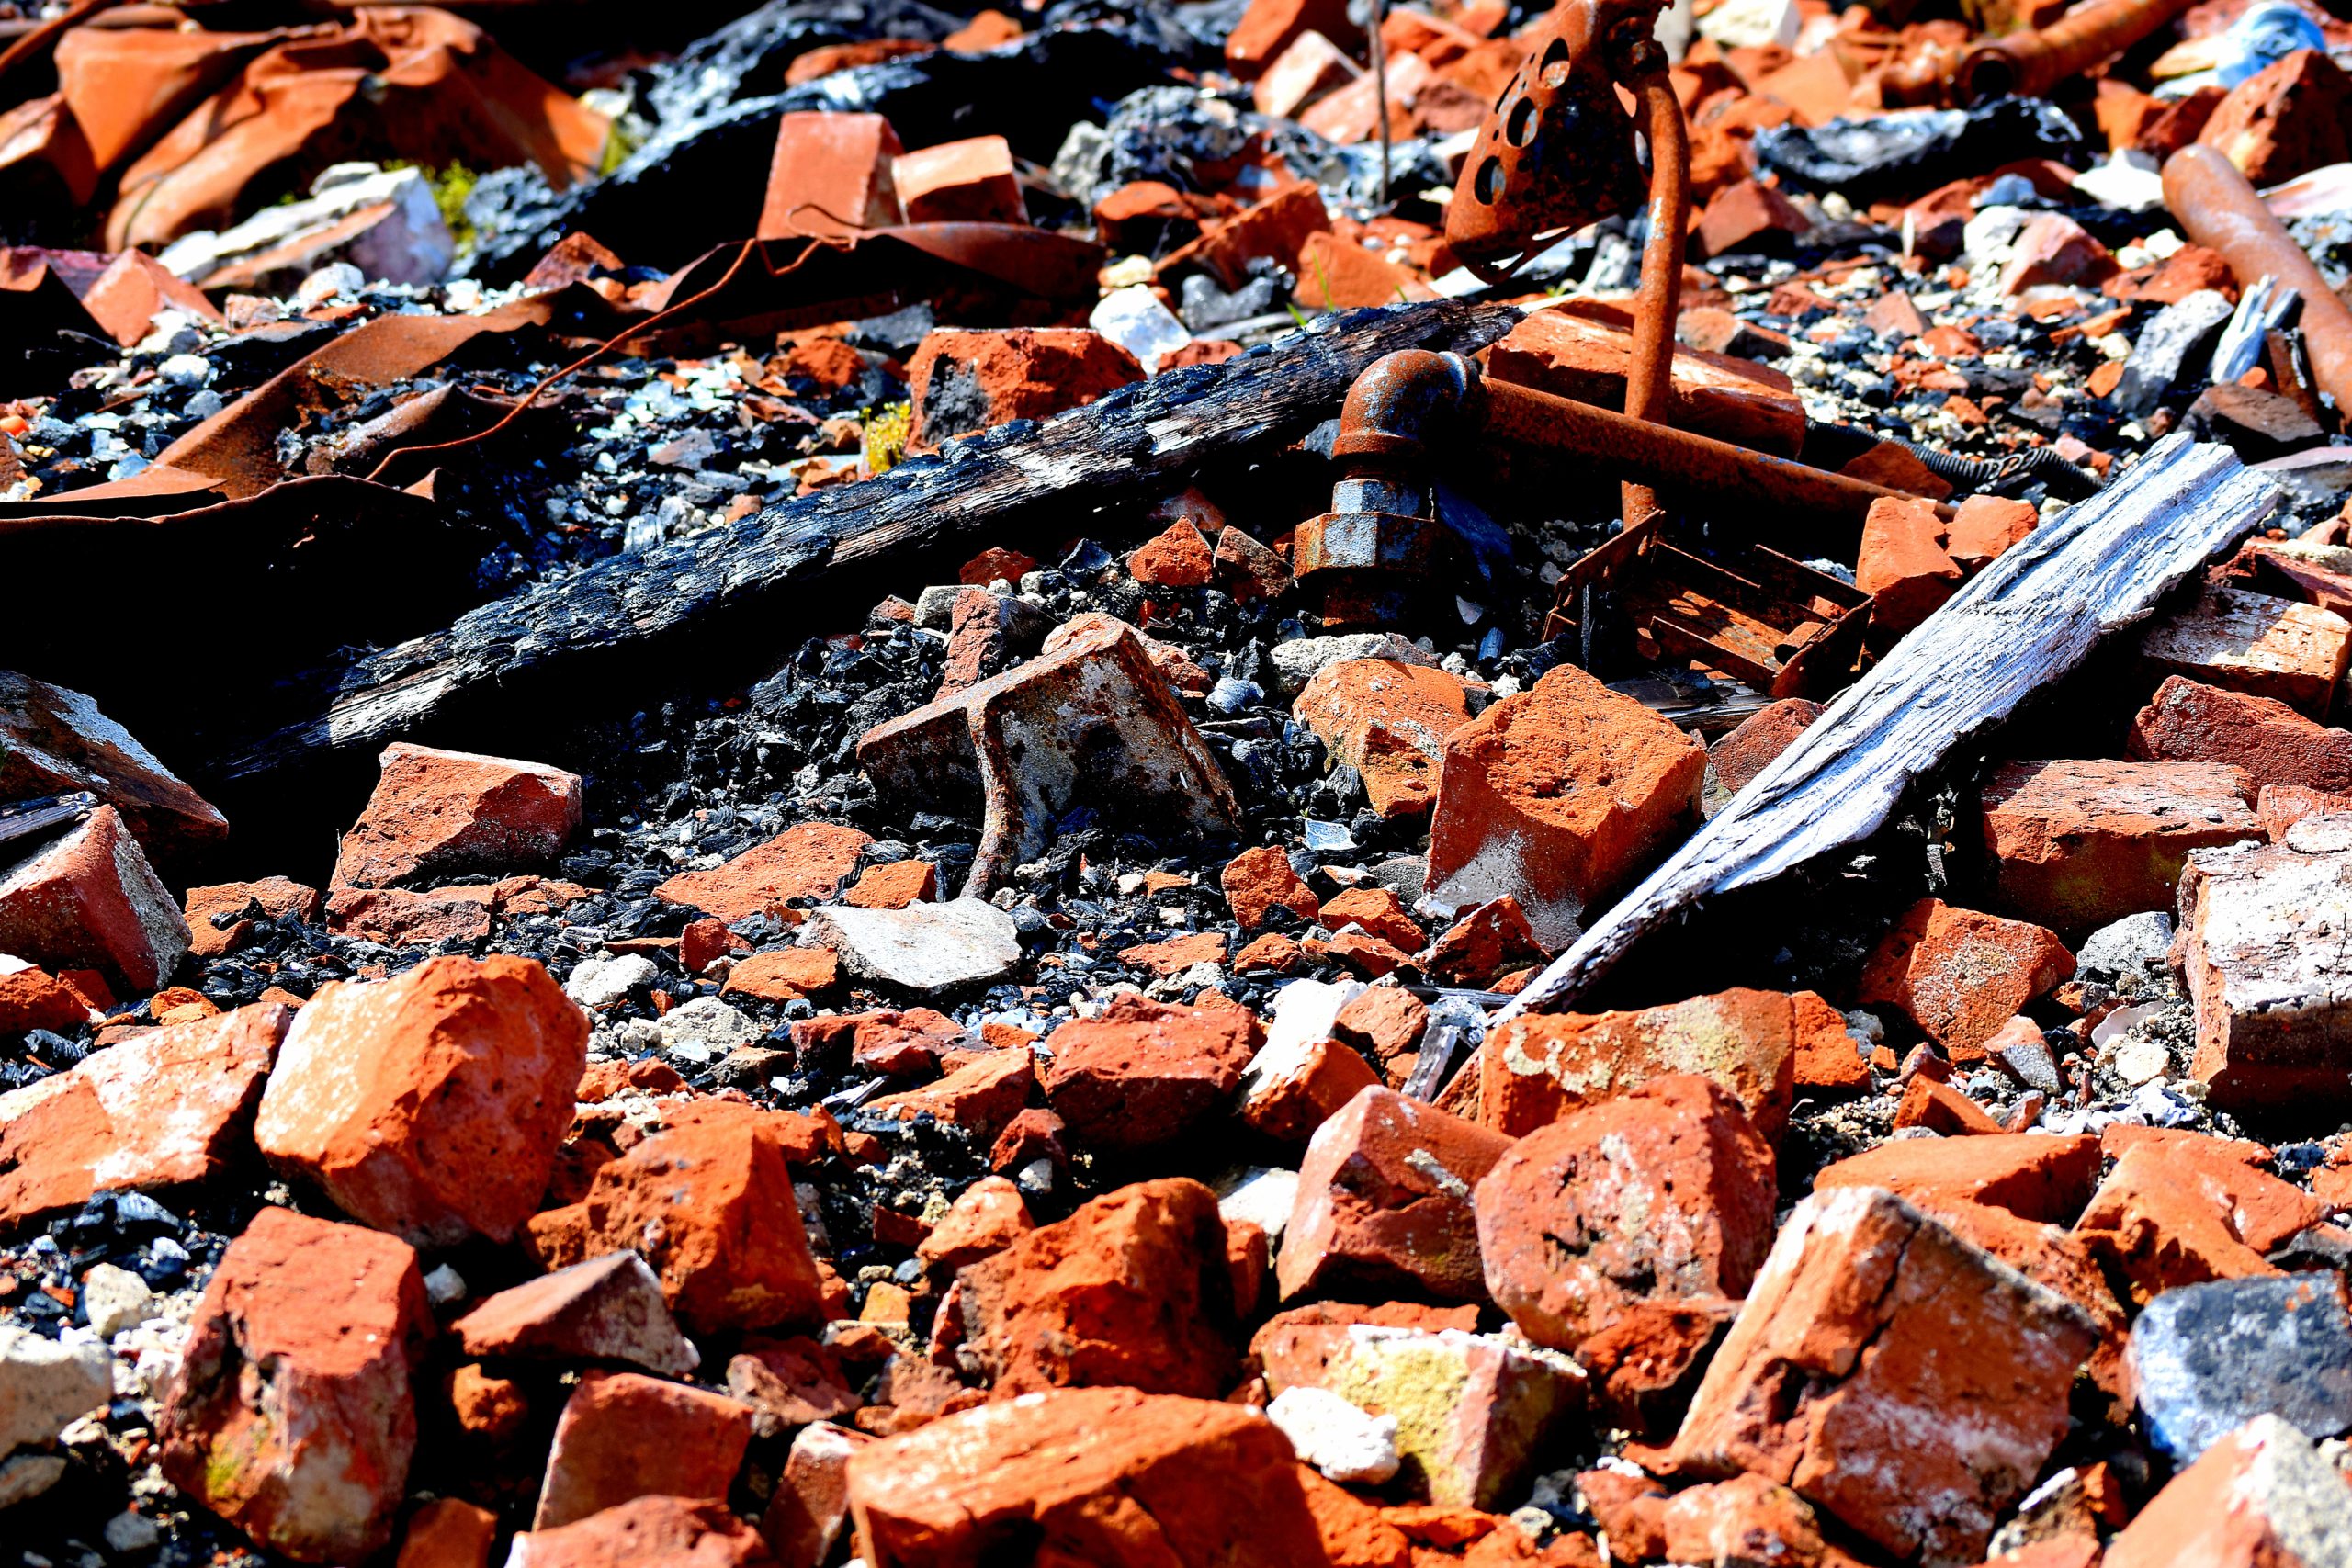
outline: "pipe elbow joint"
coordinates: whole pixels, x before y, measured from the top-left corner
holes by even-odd
[[[1422,460],[1430,436],[1454,424],[1481,389],[1477,367],[1460,354],[1403,349],[1377,359],[1356,378],[1344,400],[1340,433],[1331,450],[1335,459],[1379,462]]]

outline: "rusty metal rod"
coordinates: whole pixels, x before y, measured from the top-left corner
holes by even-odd
[[[1917,502],[1920,497],[1688,432],[1657,424],[1510,383],[1482,378],[1473,419],[1487,439],[1582,459],[1607,477],[1773,513],[1837,516],[1860,526],[1871,502],[1885,498]],[[1952,508],[1939,503],[1938,515],[1951,517]]]
[[[2171,155],[2163,170],[2165,204],[2193,241],[2221,254],[2242,286],[2250,287],[2266,275],[2298,291],[2303,301],[2300,324],[2309,353],[2314,382],[2334,399],[2339,423],[2352,416],[2352,312],[2233,163],[2212,147],[2194,143]]]
[[[2042,96],[2051,87],[2126,51],[2177,18],[2194,0],[2097,0],[2077,7],[2050,28],[2016,32],[1970,51],[1959,63],[1955,84],[1957,99],[1963,107],[2001,96]]]
[[[1668,423],[1682,269],[1690,204],[1689,141],[1684,117],[1657,45],[1645,39],[1647,53],[1660,56],[1630,83],[1643,114],[1652,164],[1647,212],[1648,233],[1644,254],[1625,399],[1626,415],[1660,425]],[[1630,482],[1623,486],[1620,504],[1627,531],[1653,521],[1662,509],[1651,486]]]

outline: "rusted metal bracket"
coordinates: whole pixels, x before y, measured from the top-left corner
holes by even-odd
[[[1647,184],[1647,225],[1625,402],[1628,416],[1666,423],[1690,197],[1687,126],[1654,32],[1662,6],[1650,0],[1562,0],[1531,38],[1530,53],[1480,131],[1448,210],[1447,243],[1468,267],[1492,283],[1510,276],[1555,236],[1630,210]],[[1660,512],[1654,490],[1630,481],[1621,496],[1627,527],[1647,525]],[[1617,97],[1621,85],[1634,96],[1651,156],[1646,182],[1634,154],[1634,130]]]

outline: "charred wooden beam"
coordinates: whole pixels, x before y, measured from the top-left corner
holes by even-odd
[[[871,479],[775,505],[723,531],[608,561],[469,612],[446,629],[328,668],[306,681],[297,700],[300,716],[256,741],[215,746],[197,773],[209,783],[234,784],[338,755],[363,754],[426,727],[453,740],[495,741],[524,707],[539,718],[595,702],[599,679],[673,658],[688,644],[754,632],[773,650],[839,618],[808,621],[817,591],[879,560],[917,556],[960,541],[975,548],[1044,515],[1069,524],[1153,500],[1211,464],[1234,464],[1277,450],[1333,414],[1355,378],[1374,360],[1404,347],[1469,353],[1501,336],[1521,318],[1514,309],[1437,303],[1350,313],[1317,331],[1222,363],[1164,373],[1041,425],[1017,421]]]

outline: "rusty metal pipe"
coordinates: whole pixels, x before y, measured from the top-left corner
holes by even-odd
[[[1972,50],[1962,58],[1956,73],[1955,93],[1962,107],[2002,96],[2042,96],[2052,86],[2126,51],[2171,22],[2188,9],[2194,0],[2097,0],[2075,8],[2050,28],[2017,32]]]
[[[1485,439],[1581,459],[1605,476],[1692,496],[1737,502],[1742,509],[1815,517],[1834,516],[1860,526],[1871,502],[1886,498],[1917,501],[1916,496],[1689,432],[1650,423],[1517,385],[1487,378],[1471,404]],[[1939,504],[1938,515],[1951,516],[1951,507]]]
[[[2171,155],[2163,170],[2165,204],[2193,241],[2221,254],[2242,286],[2250,286],[2266,275],[2298,291],[2303,301],[2300,324],[2309,352],[2314,382],[2334,399],[2339,423],[2352,414],[2352,312],[2236,167],[2219,150],[2194,143]]]
[[[1456,354],[1403,349],[1374,361],[1353,381],[1343,403],[1340,434],[1333,443],[1332,457],[1352,468],[1371,462],[1408,463],[1426,461],[1428,435],[1460,411],[1478,378],[1473,363]]]
[[[1661,59],[1648,60],[1631,84],[1644,118],[1651,161],[1646,241],[1637,299],[1624,412],[1630,417],[1667,424],[1686,238],[1690,207],[1689,141],[1684,116]],[[1661,510],[1653,488],[1629,482],[1623,487],[1621,508],[1626,529],[1652,522]],[[1657,46],[1645,38],[1641,46],[1645,56],[1659,55]]]

